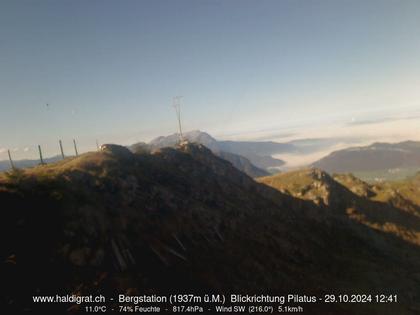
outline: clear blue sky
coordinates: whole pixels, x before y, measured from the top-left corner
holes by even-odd
[[[56,152],[56,139],[62,138],[68,147],[73,137],[77,138],[84,149],[93,148],[95,139],[124,143],[147,140],[155,136],[174,132],[176,127],[171,99],[174,95],[184,95],[185,128],[206,130],[219,136],[299,123],[308,124],[341,118],[349,120],[364,113],[385,111],[398,112],[405,107],[420,109],[420,1],[394,0],[329,1],[325,0],[257,1],[182,1],[178,0],[124,1],[64,1],[0,0],[0,158],[4,157],[4,148],[12,148],[18,156],[38,143],[46,147],[48,153]]]

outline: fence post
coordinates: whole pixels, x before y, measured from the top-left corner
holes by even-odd
[[[41,147],[42,146],[38,145],[39,154],[40,158],[40,162],[42,166],[43,165],[45,164],[43,158]]]
[[[59,144],[61,153],[63,159],[65,159],[64,151],[63,148],[62,144],[62,140],[59,140]]]
[[[12,169],[15,170],[15,168],[11,155],[10,150],[8,150],[8,155],[10,163]]]
[[[73,140],[74,148],[75,151],[75,155],[78,156],[78,152],[76,142],[74,138]]]

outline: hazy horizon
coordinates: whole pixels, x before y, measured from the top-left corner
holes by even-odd
[[[175,114],[171,105],[173,95],[183,95],[183,122],[185,130],[201,129],[218,139],[287,141],[309,138],[343,138],[330,149],[380,141],[420,140],[420,62],[418,58],[420,51],[420,3],[416,1],[361,1],[341,2],[322,0],[307,2],[285,1],[133,1],[62,1],[2,1],[0,7],[0,160],[7,159],[8,148],[16,159],[37,157],[37,145],[41,144],[47,157],[59,153],[58,139],[62,139],[67,153],[72,152],[72,138],[77,139],[81,152],[95,149],[95,142],[129,144],[176,132]]]

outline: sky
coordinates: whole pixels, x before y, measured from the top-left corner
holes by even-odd
[[[7,158],[6,150],[10,148],[15,158],[36,157],[36,148],[39,143],[47,155],[59,154],[58,139],[62,139],[66,152],[71,151],[72,139],[76,139],[82,152],[96,148],[95,142],[129,144],[176,132],[176,118],[171,104],[173,96],[182,95],[182,119],[185,130],[201,129],[221,139],[251,139],[284,141],[297,138],[343,136],[360,137],[362,141],[420,139],[420,0],[341,0],[210,1],[154,0],[147,1],[71,0],[0,0],[0,159]]]

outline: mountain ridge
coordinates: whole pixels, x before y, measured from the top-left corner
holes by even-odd
[[[270,168],[278,167],[286,164],[282,160],[271,157],[272,154],[295,149],[293,145],[274,142],[272,141],[257,142],[247,141],[221,141],[217,140],[207,133],[199,130],[194,130],[183,134],[184,138],[191,142],[202,144],[209,148],[212,152],[217,154],[221,152],[225,152],[239,155],[249,160],[252,164],[261,169],[266,170]],[[179,141],[179,134],[173,134],[168,136],[160,136],[150,141],[149,144],[152,148],[171,147],[175,146]]]
[[[0,200],[6,209],[0,224],[1,256],[5,259],[0,268],[2,279],[1,290],[9,293],[0,300],[3,307],[10,311],[35,307],[22,297],[26,296],[62,292],[77,292],[81,294],[100,292],[108,296],[123,292],[134,294],[180,292],[211,292],[227,294],[237,292],[254,294],[263,288],[277,294],[295,292],[309,294],[369,292],[383,292],[384,288],[394,288],[397,282],[402,303],[385,305],[309,305],[304,307],[313,314],[337,313],[358,314],[411,314],[418,304],[420,294],[414,273],[419,259],[418,247],[396,235],[377,230],[350,217],[342,211],[330,206],[333,199],[324,205],[292,196],[255,181],[201,145],[188,144],[178,148],[162,148],[152,153],[144,152],[135,154],[123,147],[108,145],[100,152],[93,152],[48,165],[0,174]],[[313,173],[317,179],[331,181],[322,173]]]
[[[325,172],[318,169],[311,168],[259,178],[259,182],[264,183],[282,192],[301,199],[311,201],[322,207],[341,212],[351,218],[374,229],[393,234],[410,243],[420,246],[420,201],[401,189],[401,184],[396,183],[371,185],[350,174],[339,174],[332,176]],[[411,189],[419,189],[414,185],[408,185],[405,190],[411,193]]]
[[[407,168],[420,169],[420,142],[414,141],[406,141],[397,143],[389,143],[377,142],[368,146],[360,147],[351,147],[346,149],[335,151],[323,158],[312,164],[313,167],[323,169],[330,173],[369,172],[367,171],[400,169]]]

